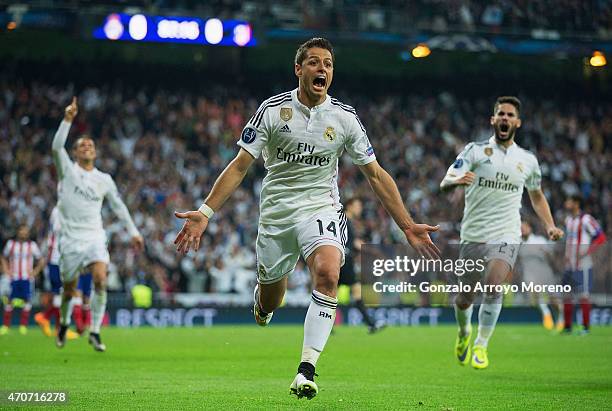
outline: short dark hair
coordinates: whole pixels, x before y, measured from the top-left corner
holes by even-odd
[[[295,64],[301,65],[303,61],[306,57],[308,49],[316,47],[328,50],[331,54],[333,63],[334,59],[334,54],[333,47],[330,41],[324,38],[312,38],[301,45],[300,45],[296,52],[295,60]]]
[[[520,118],[521,104],[520,100],[517,97],[513,96],[501,96],[499,97],[498,97],[495,103],[493,110],[493,114],[497,113],[498,107],[502,104],[510,104],[514,106],[516,108],[517,114]]]
[[[81,141],[84,140],[88,139],[92,141],[94,141],[92,137],[88,134],[84,134],[80,136],[73,142],[72,146],[72,150],[76,150]]]
[[[568,197],[568,198],[573,201],[577,203],[578,203],[579,208],[582,208],[584,204],[584,198],[579,194],[573,194]]]

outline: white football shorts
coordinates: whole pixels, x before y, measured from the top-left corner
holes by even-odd
[[[60,258],[59,262],[61,277],[63,282],[71,282],[77,279],[82,269],[95,262],[101,262],[109,265],[110,259],[105,239],[98,239],[86,241],[82,240],[76,240],[72,239],[68,240],[61,239],[59,244]]]
[[[291,224],[260,224],[256,243],[257,269],[258,281],[263,284],[275,283],[294,270],[300,255],[306,260],[319,246],[330,245],[337,247],[342,253],[342,266],[345,259],[344,251],[347,239],[347,226],[346,217],[343,211],[338,211],[328,211],[317,213],[302,222]]]

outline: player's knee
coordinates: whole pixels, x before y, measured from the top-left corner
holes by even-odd
[[[502,293],[498,292],[489,292],[491,293],[486,293],[483,297],[483,303],[488,304],[502,304],[503,300],[503,296]]]
[[[96,281],[94,281],[94,288],[97,293],[98,293],[102,292],[106,290],[106,280],[104,279],[99,279]]]
[[[69,297],[71,298],[76,295],[76,282],[65,282],[63,285],[63,294],[65,297]]]
[[[469,308],[469,306],[473,304],[474,297],[473,294],[458,294],[455,299],[455,304],[462,310]]]
[[[315,289],[318,291],[331,296],[335,296],[337,289],[339,277],[339,268],[332,265],[323,264],[317,267],[316,266],[315,279]]]

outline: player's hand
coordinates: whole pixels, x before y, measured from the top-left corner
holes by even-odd
[[[550,226],[552,227],[547,228],[547,233],[549,240],[556,241],[561,239],[564,235],[563,231],[555,226]]]
[[[142,236],[138,235],[132,237],[130,241],[131,245],[135,250],[139,252],[143,250],[144,250],[144,240]]]
[[[73,97],[71,104],[66,107],[65,110],[64,120],[68,122],[72,122],[77,114],[78,113],[77,98]]]
[[[467,171],[463,176],[456,181],[457,186],[458,185],[462,185],[466,186],[471,185],[474,181],[475,177],[475,173],[470,171]]]
[[[415,224],[414,226],[404,231],[404,233],[409,243],[420,255],[430,259],[440,259],[440,250],[431,240],[429,234],[431,232],[435,232],[439,230],[439,226],[432,226],[425,224]]]
[[[191,247],[196,252],[199,248],[201,237],[205,230],[208,224],[208,218],[198,211],[189,211],[187,212],[175,212],[176,217],[186,220],[181,230],[175,239],[174,243],[177,247],[177,252],[186,254]]]

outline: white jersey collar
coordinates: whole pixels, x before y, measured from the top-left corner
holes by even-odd
[[[503,151],[505,153],[509,153],[517,149],[518,146],[517,146],[516,142],[513,142],[513,144],[506,148],[503,146],[497,143],[495,136],[496,135],[490,136],[489,143]]]
[[[292,91],[291,95],[293,102],[300,110],[306,113],[314,112],[318,111],[322,111],[328,108],[331,104],[331,97],[327,94],[324,102],[318,105],[311,108],[308,107],[299,101],[298,96],[298,87]]]

